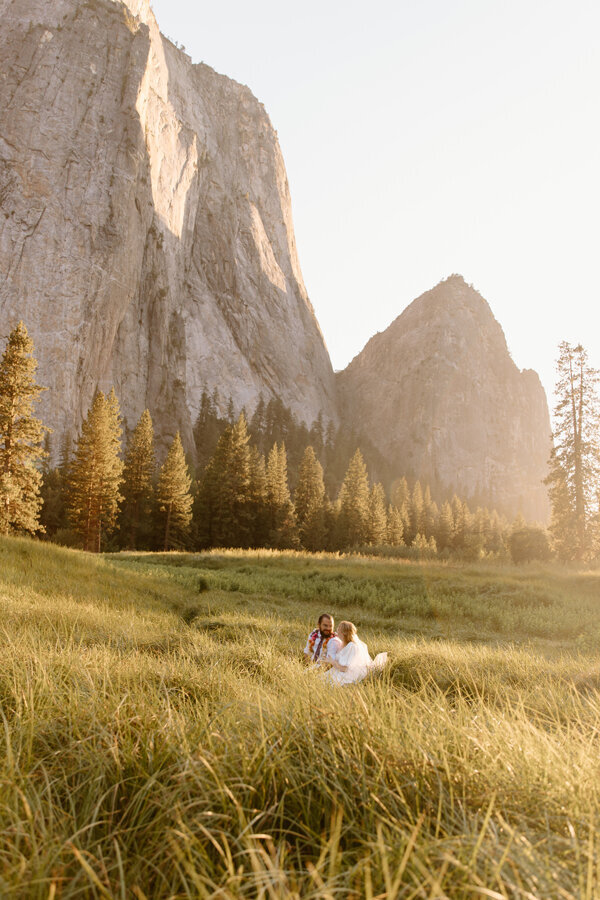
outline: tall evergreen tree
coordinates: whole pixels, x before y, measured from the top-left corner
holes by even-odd
[[[60,444],[58,464],[55,468],[44,468],[41,492],[43,504],[40,516],[40,521],[43,526],[47,537],[53,541],[57,535],[64,540],[72,534],[69,528],[69,519],[67,505],[68,477],[69,468],[72,456],[72,440],[69,432],[64,430]]]
[[[191,481],[179,433],[177,432],[170,446],[164,463],[160,470],[156,491],[156,503],[161,516],[163,528],[163,549],[166,551],[172,548],[185,546],[192,520],[192,511],[193,499],[190,493]]]
[[[85,549],[97,552],[101,550],[103,536],[115,529],[119,505],[122,499],[119,488],[122,482],[123,463],[120,457],[121,423],[117,398],[112,389],[107,397],[101,391],[97,392],[83,424],[73,460],[70,465],[67,479],[69,516],[74,528],[82,538]]]
[[[247,547],[252,545],[253,535],[251,492],[251,459],[249,445],[249,437],[245,416],[241,413],[236,423],[226,427],[208,464],[201,480],[198,508],[198,527],[201,543],[207,546]]]
[[[230,425],[234,424],[236,420],[235,415],[235,409],[233,399],[230,394],[228,401],[226,417],[227,421]]]
[[[269,539],[272,546],[282,549],[295,547],[298,543],[298,536],[294,509],[290,496],[287,472],[287,457],[284,443],[279,444],[275,443],[269,453],[266,470],[267,480],[267,496],[271,520],[271,526]]]
[[[486,549],[490,552],[497,554],[501,553],[504,548],[504,534],[507,529],[505,523],[496,510],[493,509],[490,520],[490,533]]]
[[[268,545],[271,525],[271,518],[268,500],[266,464],[263,454],[253,445],[249,445],[249,472],[248,495],[248,509],[251,532],[250,544],[255,547],[264,547]]]
[[[444,550],[453,546],[454,542],[454,518],[452,508],[447,499],[443,504],[440,513],[436,533],[436,542],[440,550]]]
[[[388,508],[387,521],[386,542],[391,546],[402,546],[404,543],[403,537],[404,529],[401,513],[396,507],[390,504]]]
[[[0,534],[25,532],[34,533],[43,529],[39,521],[41,504],[40,491],[42,480],[40,462],[44,456],[43,442],[45,434],[49,431],[33,414],[34,405],[43,389],[35,381],[36,361],[33,355],[34,347],[23,322],[19,322],[10,334],[0,362]]]
[[[563,561],[568,561],[573,559],[579,544],[572,495],[567,482],[566,472],[556,458],[556,449],[552,448],[550,460],[550,473],[547,480],[551,505],[551,518],[549,527],[553,548],[559,558]]]
[[[394,480],[391,492],[391,502],[399,511],[406,504],[408,504],[410,497],[410,493],[406,477],[402,477],[402,478]]]
[[[456,498],[457,501],[455,515],[454,540],[454,548],[460,551],[469,550],[469,540],[472,530],[472,515],[467,503]]]
[[[308,446],[305,450],[300,465],[296,490],[294,497],[295,508],[301,543],[307,549],[313,551],[324,549],[326,539],[325,508],[325,491],[323,469],[312,446]]]
[[[58,466],[63,476],[66,478],[73,455],[73,443],[71,434],[68,430],[64,430],[62,438],[60,448]]]
[[[362,545],[366,543],[368,536],[369,498],[370,494],[368,474],[361,451],[357,449],[349,463],[339,496],[340,511],[339,516],[339,536],[342,547],[349,547]]]
[[[250,422],[249,429],[255,440],[260,441],[265,431],[266,421],[265,415],[266,405],[262,393],[261,393]]]
[[[423,493],[423,512],[422,517],[421,532],[425,535],[428,540],[432,537],[434,533],[439,512],[436,503],[432,500],[430,486],[427,484]]]
[[[568,556],[574,559],[585,559],[595,551],[596,536],[594,525],[598,514],[597,493],[600,476],[600,402],[598,396],[600,373],[589,365],[587,353],[581,345],[574,346],[562,341],[557,365],[556,404],[554,409],[555,427],[553,435],[554,446],[550,459],[550,471],[547,481],[553,512],[552,533],[564,550],[564,534],[573,534],[573,543]]]
[[[406,533],[406,540],[409,545],[412,545],[418,534],[423,535],[424,529],[424,501],[421,483],[417,480],[414,485],[408,501],[409,522],[409,526]]]
[[[325,431],[323,423],[323,416],[322,411],[319,411],[318,416],[311,426],[309,434],[310,440],[316,456],[320,457],[323,452],[325,437]]]
[[[227,423],[224,419],[220,418],[218,411],[218,393],[216,388],[210,396],[205,387],[201,395],[200,408],[194,426],[193,432],[196,451],[198,473],[204,469],[215,450],[217,442]]]
[[[156,466],[153,423],[148,409],[145,409],[129,438],[125,455],[123,475],[123,504],[121,514],[121,530],[130,549],[137,549],[141,524],[143,537],[145,544],[149,540],[150,531],[146,524],[150,522],[153,491],[153,482]]]
[[[367,543],[374,545],[381,545],[385,543],[388,523],[387,516],[385,498],[383,487],[380,483],[376,483],[371,489],[369,496],[368,511],[367,534]]]

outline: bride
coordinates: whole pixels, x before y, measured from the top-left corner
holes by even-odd
[[[358,638],[355,625],[348,621],[343,621],[338,624],[337,634],[342,643],[335,659],[330,661],[331,669],[328,673],[328,677],[334,684],[349,684],[362,680],[366,675],[369,669],[373,664],[366,644]]]

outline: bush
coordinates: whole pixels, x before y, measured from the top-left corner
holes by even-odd
[[[51,542],[65,547],[81,549],[82,547],[82,541],[80,536],[74,531],[68,528],[59,528],[55,533],[51,539]]]
[[[547,534],[543,528],[536,526],[526,526],[513,531],[510,535],[508,539],[509,550],[511,558],[514,563],[520,563],[534,561],[541,561],[548,560],[551,556],[551,552]]]

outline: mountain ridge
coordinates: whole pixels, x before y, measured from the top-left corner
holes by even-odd
[[[373,336],[349,365],[336,375],[342,422],[367,435],[403,475],[428,481],[439,493],[452,487],[466,496],[484,495],[502,511],[514,514],[519,511],[535,519],[546,520],[549,510],[543,480],[550,451],[550,423],[545,392],[538,375],[532,370],[519,370],[510,355],[504,333],[486,300],[459,275],[453,275],[411,302],[386,330]]]

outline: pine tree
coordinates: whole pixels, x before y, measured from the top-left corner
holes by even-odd
[[[445,501],[442,506],[438,520],[437,531],[437,544],[441,550],[452,547],[454,543],[454,519],[452,509],[449,502]]]
[[[381,545],[385,543],[387,530],[387,518],[384,489],[380,483],[376,483],[371,489],[369,496],[367,528],[367,542],[372,545]]]
[[[266,469],[267,483],[267,500],[270,511],[271,525],[269,539],[271,546],[282,549],[295,547],[298,543],[298,538],[295,514],[289,491],[287,472],[287,458],[285,444],[279,444],[275,443],[269,453]]]
[[[583,559],[594,553],[596,537],[594,525],[598,515],[597,492],[600,475],[600,403],[598,397],[599,372],[589,365],[586,350],[580,345],[574,346],[562,341],[557,366],[558,379],[555,391],[557,400],[554,412],[556,426],[553,435],[554,446],[550,459],[550,472],[546,481],[553,510],[552,533],[563,554],[568,553],[568,558]],[[571,535],[573,543],[569,551],[564,542],[565,533]]]
[[[69,467],[67,481],[69,516],[73,526],[83,540],[84,549],[100,552],[103,535],[112,531],[116,524],[119,504],[122,499],[119,489],[122,482],[123,463],[120,458],[121,423],[116,395],[113,389],[107,397],[99,390],[95,396],[82,428],[73,459]]]
[[[61,440],[57,467],[47,469],[44,466],[41,494],[43,504],[40,516],[40,521],[44,528],[47,538],[61,542],[72,543],[72,533],[69,528],[69,519],[67,507],[68,475],[72,454],[72,441],[69,431],[64,431]]]
[[[322,411],[319,411],[318,416],[311,426],[309,434],[311,445],[314,449],[316,456],[319,457],[322,455],[325,441],[325,431],[323,423],[323,416]]]
[[[201,395],[200,408],[194,426],[193,432],[196,451],[197,469],[200,473],[204,469],[215,450],[217,442],[225,427],[226,423],[218,414],[218,393],[216,388],[210,397],[205,387]]]
[[[201,480],[198,508],[198,526],[201,543],[206,546],[248,547],[252,544],[253,532],[251,496],[249,436],[245,416],[241,414],[236,423],[226,427],[208,464]]]
[[[44,457],[43,442],[45,434],[49,431],[33,414],[33,407],[43,389],[35,381],[36,361],[33,355],[34,347],[24,324],[20,321],[8,337],[6,348],[0,361],[0,534],[44,531],[39,521],[41,504],[40,492],[42,477],[39,464]]]
[[[465,546],[468,552],[469,557],[475,559],[481,558],[484,552],[485,544],[484,519],[482,508],[478,507],[474,513],[470,515],[470,519],[465,540]]]
[[[230,395],[228,402],[227,412],[226,417],[229,424],[233,425],[235,421],[235,411],[233,399]]]
[[[429,540],[422,534],[418,532],[415,536],[411,546],[419,558],[425,558],[429,556]]]
[[[192,517],[192,511],[193,499],[190,493],[191,481],[179,433],[177,432],[170,446],[164,463],[160,470],[156,492],[156,504],[161,514],[164,531],[163,546],[164,551],[177,547],[183,547],[189,534]]]
[[[491,516],[489,508],[485,507],[482,509],[478,507],[477,514],[477,526],[478,530],[481,535],[483,543],[483,547],[486,552],[488,551],[491,540]]]
[[[311,551],[324,550],[326,539],[325,507],[326,503],[323,470],[311,445],[305,449],[299,469],[298,480],[294,500],[300,538],[303,547]]]
[[[571,493],[568,487],[566,473],[556,458],[555,448],[551,450],[550,465],[550,474],[547,480],[549,487],[549,496],[551,503],[551,518],[549,527],[553,548],[560,560],[567,561],[574,559],[574,552],[578,545],[578,537]]]
[[[63,434],[60,447],[60,451],[58,465],[62,475],[66,478],[73,455],[73,443],[70,431],[65,430]]]
[[[350,461],[339,495],[339,540],[343,547],[359,546],[365,544],[368,534],[369,498],[369,481],[366,466],[361,452],[358,448]]]
[[[427,483],[423,495],[423,510],[421,528],[422,533],[429,539],[434,533],[439,512],[436,503],[432,500],[430,487]]]
[[[270,528],[270,510],[268,504],[266,466],[263,454],[253,445],[249,445],[249,473],[248,496],[249,519],[251,524],[251,545],[255,547],[264,547],[268,545]]]
[[[471,529],[471,514],[467,504],[462,501],[455,493],[450,503],[452,514],[453,523],[452,528],[452,549],[460,551],[467,549],[467,539]]]
[[[403,537],[404,529],[401,513],[396,507],[390,504],[388,508],[387,521],[386,542],[391,546],[402,546],[404,543]]]
[[[411,546],[418,534],[423,535],[424,527],[424,503],[422,487],[420,481],[417,480],[410,495],[409,504],[410,526],[407,535],[407,541]]]
[[[249,429],[253,438],[259,446],[262,446],[262,440],[265,432],[266,424],[265,412],[266,406],[262,393],[261,393],[250,422]]]
[[[400,511],[404,505],[409,503],[410,493],[407,481],[405,477],[400,478],[402,479],[397,479],[393,482],[391,494],[391,503]]]
[[[123,475],[123,503],[121,515],[121,531],[125,533],[129,548],[136,549],[138,545],[138,535],[142,524],[143,537],[148,541],[149,529],[143,525],[150,522],[153,487],[153,479],[156,467],[153,424],[147,408],[142,414],[129,439],[125,455]]]
[[[490,534],[486,550],[499,555],[504,549],[504,534],[506,530],[506,524],[495,509],[491,515],[490,530]]]
[[[460,550],[464,548],[465,533],[464,528],[464,516],[463,503],[458,496],[454,494],[450,503],[452,511],[453,521],[453,526],[452,531],[453,535],[452,548],[456,550]]]
[[[407,545],[409,544],[410,536],[410,529],[411,525],[410,520],[410,515],[408,501],[405,501],[400,508],[398,508],[403,527],[403,542]]]

